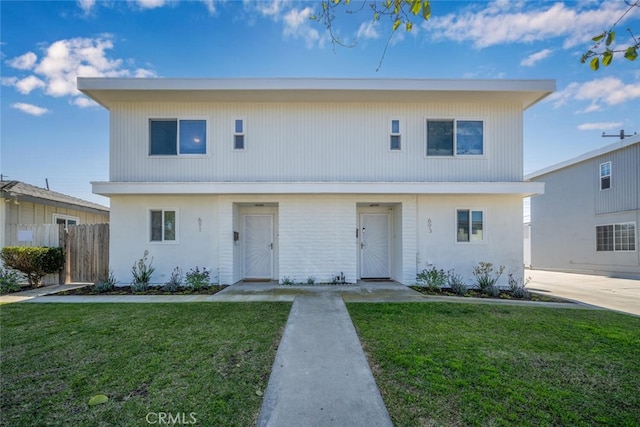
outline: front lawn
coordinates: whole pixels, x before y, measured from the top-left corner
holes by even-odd
[[[178,304],[22,304],[3,305],[0,314],[0,425],[17,426],[56,425],[93,426],[122,426],[158,424],[159,418],[175,421],[178,416],[183,424],[196,420],[198,425],[243,426],[255,424],[280,338],[290,309],[290,303],[200,303]],[[107,403],[89,407],[88,400],[96,394],[105,394],[109,399]]]
[[[467,425],[554,425],[589,426],[594,425],[637,426],[640,422],[640,318],[608,311],[442,303],[376,304],[349,303],[348,308],[366,352],[386,405],[396,426]]]

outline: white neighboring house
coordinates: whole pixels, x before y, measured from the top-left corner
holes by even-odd
[[[638,225],[640,221],[640,136],[636,135],[525,176],[525,181],[546,183],[545,193],[531,198],[531,267],[537,269],[590,273],[615,276],[640,278],[640,252],[638,248]]]
[[[93,183],[93,193],[111,197],[110,265],[119,281],[129,282],[131,266],[147,249],[156,269],[152,282],[164,283],[176,265],[186,271],[199,265],[218,273],[220,282],[230,284],[243,280],[281,280],[328,282],[342,273],[348,283],[369,278],[389,278],[408,285],[415,282],[416,273],[426,268],[454,269],[468,279],[479,261],[493,262],[516,274],[523,274],[522,198],[544,192],[544,183],[523,182],[523,111],[554,91],[555,81],[354,79],[137,79],[79,78],[77,88],[110,111],[110,181]]]

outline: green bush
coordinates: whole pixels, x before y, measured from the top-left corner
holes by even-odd
[[[439,270],[433,267],[429,270],[425,269],[418,273],[416,277],[417,284],[420,286],[426,286],[430,291],[435,292],[439,291],[445,284],[447,279],[447,275],[444,270],[441,269]]]
[[[458,296],[463,296],[467,294],[468,288],[460,274],[456,273],[454,269],[447,271],[447,277],[446,279],[448,287]]]
[[[16,271],[5,269],[0,267],[0,294],[10,293],[19,291],[21,287],[18,282],[19,280],[19,275]]]
[[[103,277],[99,278],[93,285],[93,290],[98,293],[105,293],[110,292],[114,290],[117,283],[117,280],[114,275],[113,271],[109,271],[107,278]]]
[[[476,279],[477,285],[481,293],[493,296],[500,289],[494,289],[498,280],[504,271],[504,266],[500,265],[498,269],[494,274],[493,264],[489,262],[480,262],[477,266],[473,268],[473,274]]]
[[[210,287],[210,272],[204,267],[201,272],[197,266],[195,268],[186,273],[186,286],[193,289],[194,291],[198,291]]]
[[[132,266],[131,271],[133,278],[132,285],[139,285],[138,288],[146,290],[150,282],[153,273],[156,269],[152,266],[153,260],[153,256],[151,260],[147,265],[147,260],[149,253],[147,250],[145,250],[141,259],[140,259]]]
[[[63,268],[65,263],[64,254],[61,248],[37,247],[4,247],[0,253],[0,257],[6,267],[17,270],[26,275],[28,282],[32,287],[36,287],[40,286],[41,280],[45,275],[58,272]]]
[[[182,287],[183,279],[183,275],[182,271],[179,267],[175,267],[171,274],[168,282],[166,282],[162,289],[167,292],[177,292]]]

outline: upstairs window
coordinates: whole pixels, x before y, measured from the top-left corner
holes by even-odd
[[[390,139],[390,150],[401,150],[401,139],[400,124],[400,120],[391,120]]]
[[[427,120],[427,156],[454,156],[483,155],[483,122],[476,120]]]
[[[245,128],[244,119],[236,119],[234,125],[234,150],[245,150]]]
[[[207,147],[206,132],[206,120],[157,119],[149,119],[150,141],[149,155],[169,156],[182,155],[202,155],[206,154]]]
[[[457,212],[457,242],[481,242],[484,240],[483,231],[483,211],[478,210],[458,209]]]
[[[600,190],[605,190],[611,188],[611,162],[607,162],[600,164]]]
[[[155,242],[175,242],[177,235],[177,223],[176,225],[177,213],[175,210],[150,210],[150,241]]]

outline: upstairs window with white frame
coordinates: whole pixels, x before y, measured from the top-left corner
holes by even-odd
[[[596,251],[600,252],[607,251],[615,251],[613,252],[626,251],[628,252],[636,250],[636,223],[622,223],[618,224],[604,225],[596,226]]]
[[[175,242],[177,239],[177,211],[171,210],[152,209],[150,212],[150,242]]]
[[[149,155],[154,156],[202,155],[207,155],[207,120],[176,119],[166,119],[149,119]]]
[[[484,216],[483,211],[479,210],[463,209],[459,209],[455,212],[457,213],[456,224],[457,236],[456,238],[457,242],[484,242]]]
[[[433,120],[429,119],[427,122],[427,156],[475,156],[484,154],[484,130],[483,121],[477,120],[458,120],[454,119],[444,120]]]
[[[605,190],[611,188],[611,162],[607,162],[600,164],[600,190]]]
[[[390,125],[391,123],[390,134],[390,150],[401,150],[401,139],[400,120],[392,119]]]
[[[245,123],[244,119],[238,118],[240,119],[235,119],[234,124],[234,150],[245,150]]]

